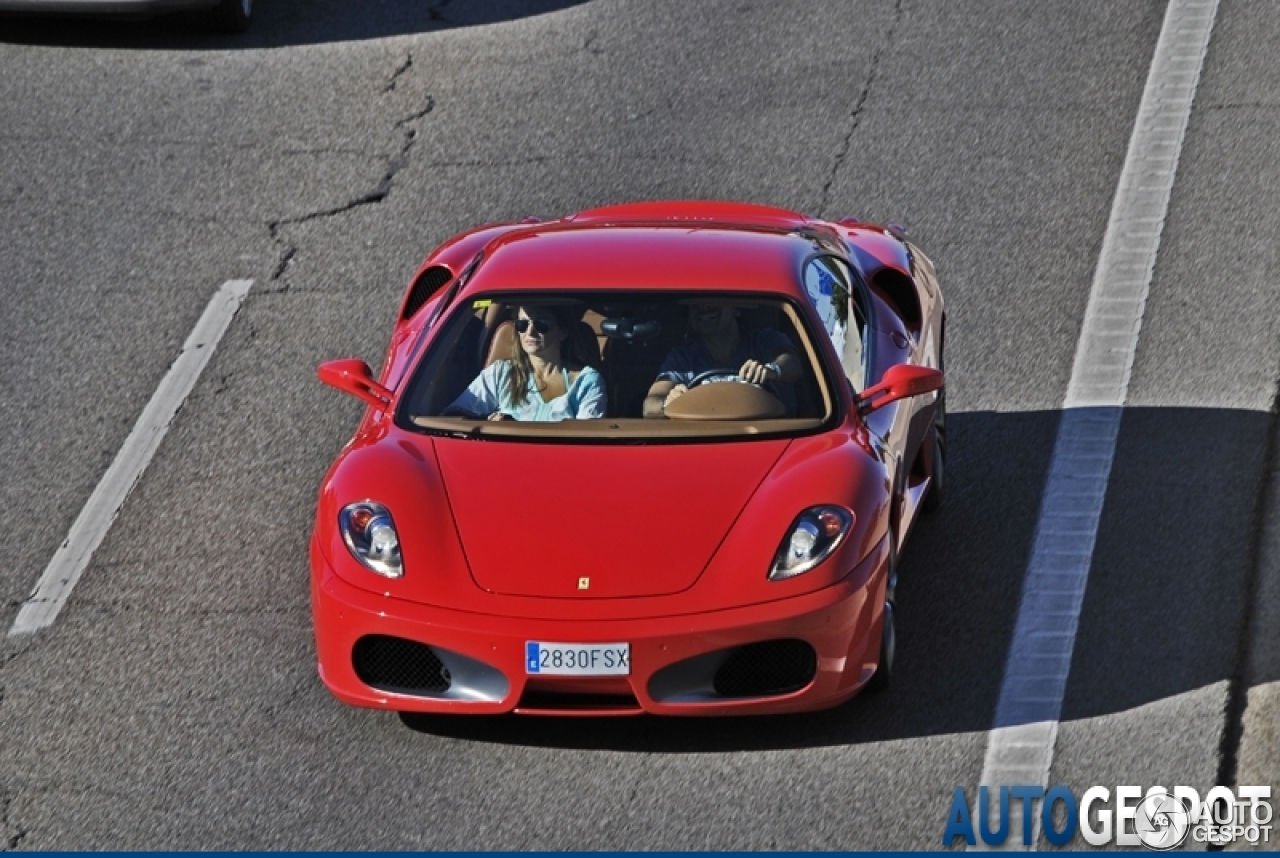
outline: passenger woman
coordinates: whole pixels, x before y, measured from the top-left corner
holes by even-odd
[[[510,359],[495,361],[485,368],[444,413],[463,412],[485,417],[490,420],[553,421],[604,417],[606,410],[606,395],[603,376],[574,353],[571,333],[579,319],[570,307],[534,306],[518,308],[515,324],[516,335]]]

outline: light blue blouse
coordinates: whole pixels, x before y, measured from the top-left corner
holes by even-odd
[[[485,416],[499,410],[516,420],[553,422],[568,419],[583,419],[604,417],[606,410],[606,393],[603,379],[599,372],[588,366],[584,368],[570,385],[568,370],[564,370],[567,393],[545,403],[536,386],[536,380],[531,376],[529,380],[528,395],[522,403],[512,404],[508,402],[508,380],[511,370],[511,361],[501,360],[495,362],[482,371],[450,407]]]

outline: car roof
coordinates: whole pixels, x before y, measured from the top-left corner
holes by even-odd
[[[703,290],[739,292],[770,292],[802,297],[800,274],[802,261],[816,249],[812,238],[783,223],[761,224],[728,223],[678,218],[659,222],[596,219],[582,216],[514,231],[496,239],[485,248],[483,260],[467,289],[467,293],[497,291],[611,289]]]

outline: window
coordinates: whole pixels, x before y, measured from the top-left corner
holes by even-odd
[[[854,286],[855,280],[847,263],[838,257],[829,255],[811,257],[804,265],[803,278],[805,290],[823,322],[826,331],[842,360],[843,372],[858,393],[865,388],[866,356],[863,346],[866,336],[866,315],[862,291]]]
[[[634,289],[470,295],[462,298],[447,313],[410,378],[396,416],[401,428],[473,437],[573,438],[582,440],[707,438],[716,436],[748,438],[815,430],[834,417],[837,403],[830,386],[838,375],[823,370],[813,337],[826,335],[808,331],[799,308],[783,295]],[[556,319],[554,338],[563,330],[562,354],[569,365],[572,390],[584,375],[607,395],[603,416],[568,410],[518,409],[515,421],[486,421],[488,414],[508,408],[516,349],[522,349],[516,316],[526,319]],[[687,371],[695,378],[711,369],[735,371],[747,357],[766,363],[784,352],[793,355],[803,371],[799,382],[761,387],[781,404],[770,412],[736,411],[738,402],[752,397],[726,386],[722,372],[700,380],[697,386],[715,388],[699,396],[733,400],[720,417],[643,419],[644,397],[661,374]],[[729,353],[708,348],[709,308],[716,308],[736,345]],[[487,414],[478,413],[478,400],[490,407]],[[848,277],[835,268],[832,277]]]

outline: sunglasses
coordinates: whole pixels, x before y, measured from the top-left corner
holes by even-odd
[[[536,332],[540,334],[546,334],[553,328],[554,322],[546,318],[530,319],[521,318],[515,321],[515,328],[518,333],[523,334],[527,332],[531,324]]]

